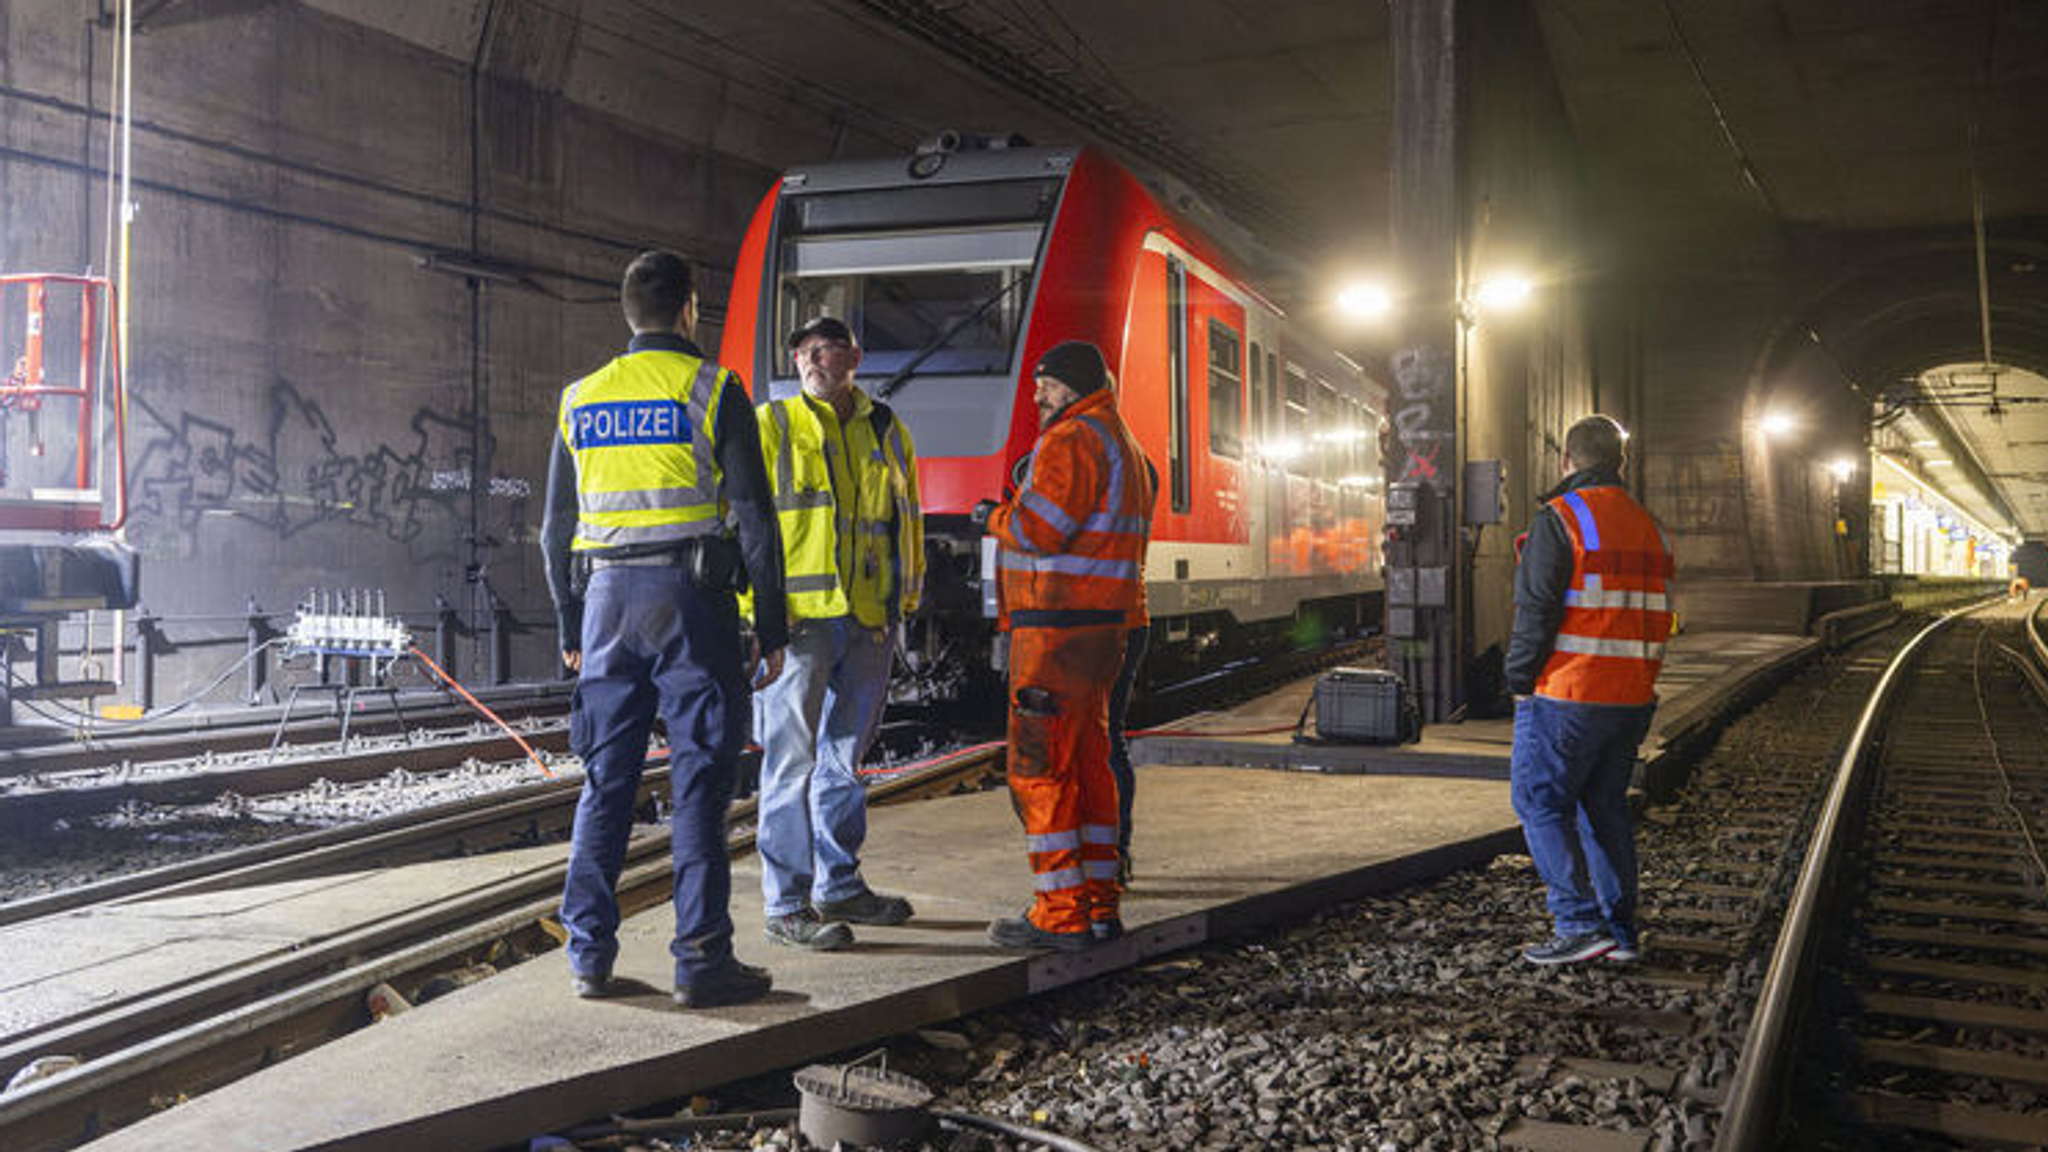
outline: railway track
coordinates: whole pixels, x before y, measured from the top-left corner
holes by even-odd
[[[2035,687],[2048,656],[2041,628],[2046,605],[2027,616],[2009,612],[1944,621],[1917,638],[1916,671],[1874,698],[1840,767],[1762,990],[1720,1147],[1728,1152],[1780,1147],[1930,1148],[2037,1147],[2048,1141],[2048,873],[2042,857],[2048,822],[2048,704]]]
[[[1542,933],[1540,886],[1520,858],[1319,916],[1284,932],[1231,941],[956,1026],[971,1048],[959,1056],[905,1038],[890,1055],[958,1106],[1012,1118],[1031,1117],[1067,1134],[1132,1149],[1337,1146],[1595,1152],[1706,1152],[1724,1121],[1762,981],[1843,748],[1851,742],[1891,665],[1920,627],[1917,622],[1888,629],[1847,653],[1818,661],[1724,731],[1674,802],[1649,811],[1642,830],[1644,963],[1535,969],[1519,960],[1519,948]],[[781,1103],[773,1080],[735,1088],[744,1107]],[[2031,1145],[2048,1134],[2037,1111]],[[1843,1149],[1893,1146],[1844,1140]]]
[[[385,984],[410,1001],[436,984],[448,988],[555,947],[559,937],[552,923],[564,872],[559,856],[396,915],[338,926],[315,939],[18,1030],[0,1043],[0,1082],[40,1057],[76,1057],[80,1066],[0,1097],[0,1146],[18,1152],[69,1147],[147,1114],[170,1101],[203,1091],[371,1022],[367,994]],[[260,883],[274,883],[449,852],[454,844],[545,825],[566,826],[577,798],[571,781],[466,804],[427,820],[386,821],[265,846],[234,859],[216,859],[123,879],[101,889],[7,909],[7,922],[32,926],[31,911],[85,921],[108,906]],[[900,803],[976,785],[997,764],[1001,749],[987,745],[888,771],[870,788],[873,803]],[[667,901],[671,887],[665,830],[638,835],[630,844],[619,899],[627,915]],[[735,854],[752,848],[752,799],[736,803],[728,819]],[[667,769],[655,768],[643,783],[643,796],[661,795]]]

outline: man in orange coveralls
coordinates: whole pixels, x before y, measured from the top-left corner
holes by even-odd
[[[1142,597],[1142,568],[1155,492],[1151,469],[1119,415],[1104,359],[1095,345],[1071,340],[1048,351],[1035,368],[1035,398],[1042,429],[1023,482],[1007,503],[988,511],[987,530],[998,538],[1003,628],[1009,632],[1009,783],[1024,826],[1037,894],[1026,914],[992,922],[988,936],[999,946],[1078,951],[1120,935],[1118,867],[1118,792],[1109,766],[1108,701],[1122,661],[1126,630]]]

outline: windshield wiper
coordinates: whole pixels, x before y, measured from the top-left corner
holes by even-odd
[[[981,302],[975,309],[950,325],[930,341],[875,389],[874,396],[879,399],[887,399],[914,375],[919,367],[931,356],[943,348],[962,330],[985,315],[991,307],[1029,280],[1030,276],[1019,276]]]

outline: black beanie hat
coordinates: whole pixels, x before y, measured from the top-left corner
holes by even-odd
[[[1038,362],[1034,375],[1055,378],[1084,397],[1103,388],[1107,382],[1107,368],[1101,352],[1091,343],[1083,341],[1066,341],[1050,349]]]

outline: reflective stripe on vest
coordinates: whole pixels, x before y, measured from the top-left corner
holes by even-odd
[[[1584,703],[1639,705],[1654,701],[1654,686],[1671,628],[1667,582],[1673,566],[1667,542],[1656,521],[1618,486],[1597,486],[1570,491],[1549,502],[1573,547],[1573,568],[1557,636],[1534,690],[1541,696]]]
[[[757,415],[782,532],[789,612],[793,620],[831,618],[851,614],[868,627],[877,627],[915,610],[922,588],[924,569],[920,512],[915,501],[915,462],[899,420],[890,415],[886,435],[874,430],[873,408],[863,406],[843,425],[814,406],[815,402],[800,395],[759,405]],[[841,506],[841,495],[850,496],[851,506]]]
[[[721,530],[721,476],[715,457],[715,417],[724,374],[714,361],[672,351],[652,350],[626,354],[564,389],[558,414],[558,431],[573,457],[577,474],[579,518],[572,548],[580,550],[672,542]]]

